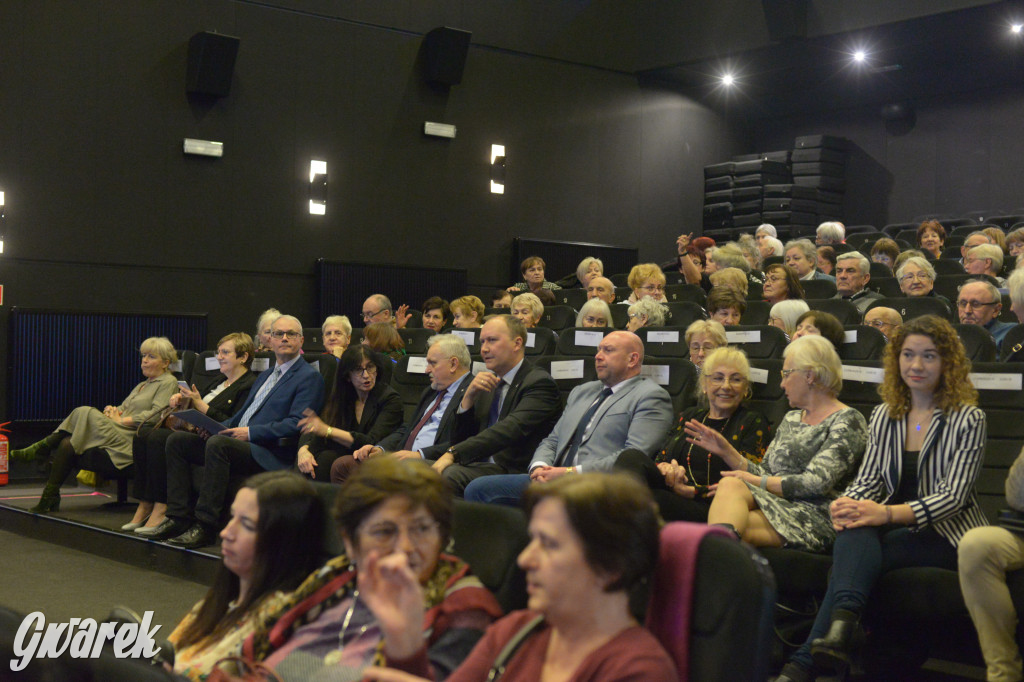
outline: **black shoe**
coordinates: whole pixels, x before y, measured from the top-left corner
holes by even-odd
[[[180,535],[169,540],[166,543],[179,548],[194,549],[214,544],[215,538],[213,533],[200,523],[195,523],[190,528]]]
[[[43,492],[37,505],[28,510],[33,513],[43,514],[59,510],[60,502],[59,486],[52,486],[48,483]]]
[[[161,541],[176,537],[189,528],[187,523],[177,521],[167,516],[158,526],[148,528],[144,527],[135,529],[134,533],[147,539]]]
[[[812,672],[792,663],[787,663],[781,670],[779,675],[775,678],[774,682],[812,682],[815,678]]]
[[[850,666],[852,650],[861,643],[863,635],[859,627],[859,615],[843,609],[837,609],[833,612],[831,624],[828,631],[824,637],[815,639],[811,643],[811,654],[816,667],[823,670],[843,671]]]

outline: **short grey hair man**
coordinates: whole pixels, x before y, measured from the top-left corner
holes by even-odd
[[[820,224],[816,231],[817,245],[830,245],[842,243],[845,239],[845,227],[841,222],[835,221],[828,221]]]
[[[430,337],[427,343],[428,349],[437,346],[438,350],[442,353],[444,358],[453,358],[457,359],[460,367],[470,370],[472,366],[471,356],[464,340],[453,334],[442,334]]]

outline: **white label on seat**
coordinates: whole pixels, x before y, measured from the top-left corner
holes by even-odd
[[[973,384],[976,389],[998,390],[1011,390],[1018,391],[1022,390],[1022,375],[1018,373],[972,373],[969,375]]]
[[[219,362],[217,357],[206,357],[205,360],[205,368],[207,371],[218,370],[219,368]]]
[[[857,330],[849,330],[844,332],[844,343],[848,344],[857,342],[858,334]]]
[[[670,383],[670,367],[666,365],[643,365],[641,368],[641,375],[651,378],[660,385],[665,386]]]
[[[580,346],[598,347],[603,339],[604,335],[602,332],[583,331],[577,330],[575,332],[574,341],[575,345]]]
[[[526,347],[535,348],[536,334],[532,332],[528,332],[527,336],[527,340]]]
[[[407,364],[407,373],[425,374],[427,365],[425,357],[413,356],[409,356]]]
[[[473,373],[478,374],[482,372],[488,371],[484,362],[480,361],[473,361]]]
[[[567,361],[553,361],[551,364],[551,374],[554,379],[575,379],[584,377],[584,360],[569,360]]]
[[[761,331],[726,331],[727,343],[759,343],[761,340]]]
[[[768,383],[769,372],[765,369],[751,367],[749,371],[750,373],[750,380],[755,383],[766,384]],[[737,332],[740,333],[747,333],[745,332]]]
[[[882,368],[868,367],[850,366],[842,365],[842,377],[844,380],[859,381],[873,383],[882,383],[884,376],[884,371]]]
[[[253,360],[252,369],[253,371],[260,372],[267,370],[270,366],[270,358],[260,358],[258,357]]]
[[[475,334],[472,332],[461,330],[452,330],[451,333],[460,338],[465,342],[467,346],[474,346],[476,339]]]
[[[653,331],[647,333],[647,340],[651,342],[672,343],[679,343],[679,331]]]

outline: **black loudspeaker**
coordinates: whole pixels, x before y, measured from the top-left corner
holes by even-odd
[[[193,35],[189,42],[186,87],[187,92],[218,97],[223,97],[229,94],[234,66],[240,41],[240,38],[209,32],[201,32]]]
[[[770,39],[774,42],[778,42],[798,38],[806,38],[807,30],[807,17],[809,0],[762,0],[762,4]]]
[[[462,77],[471,37],[471,32],[447,27],[438,27],[427,33],[424,39],[424,64],[426,81],[433,84],[448,86],[460,84]]]

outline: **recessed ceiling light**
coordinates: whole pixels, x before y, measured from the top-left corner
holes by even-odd
[[[732,73],[726,73],[721,76],[721,81],[723,85],[727,86],[731,86],[735,83],[735,79]]]
[[[858,50],[853,53],[853,58],[855,62],[862,63],[866,60],[867,55],[864,50]]]

